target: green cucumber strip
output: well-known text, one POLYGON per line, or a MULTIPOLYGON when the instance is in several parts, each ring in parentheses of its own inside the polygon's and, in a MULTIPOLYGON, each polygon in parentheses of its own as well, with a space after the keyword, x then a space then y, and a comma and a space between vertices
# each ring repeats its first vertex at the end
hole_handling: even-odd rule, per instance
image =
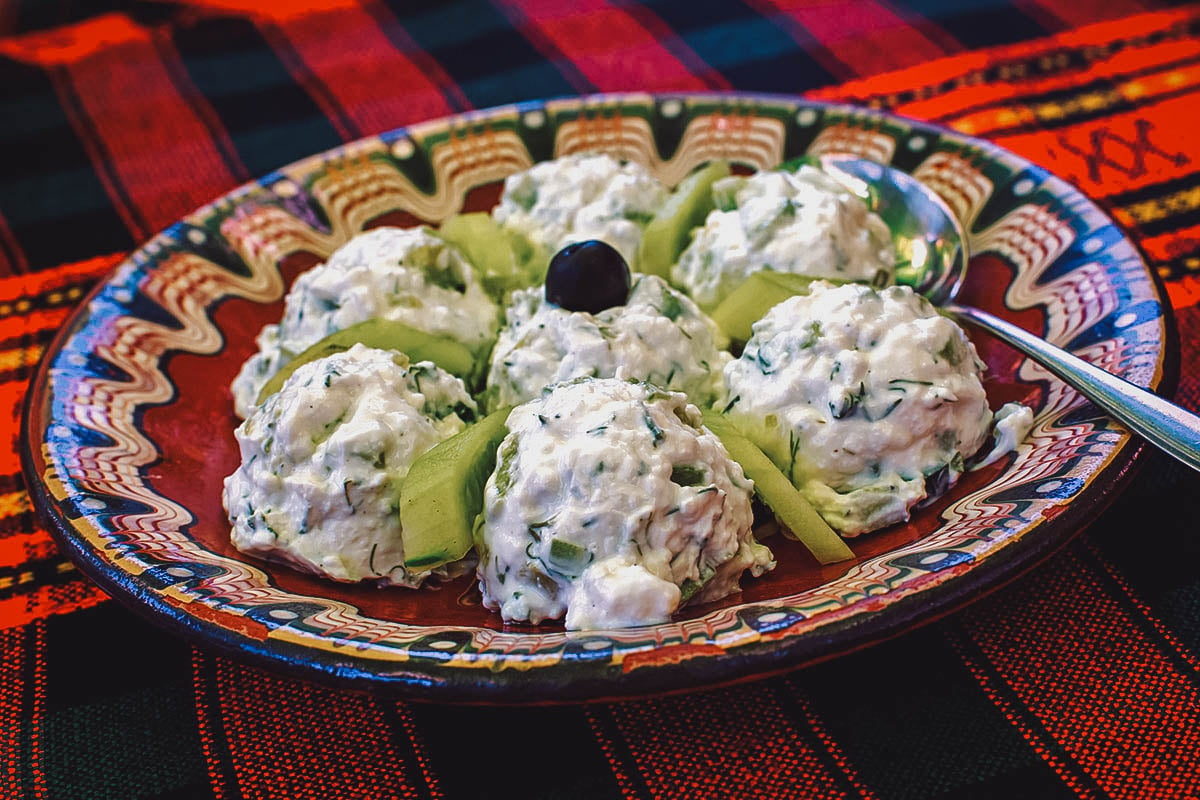
POLYGON ((424 332, 399 322, 383 319, 371 319, 335 332, 322 339, 285 364, 263 385, 256 402, 259 406, 269 397, 279 391, 285 381, 300 367, 312 361, 348 350, 357 343, 376 348, 403 352, 414 362, 429 360, 441 368, 471 384, 481 366, 471 350, 459 342, 444 336, 424 332))
POLYGON ((744 471, 755 483, 758 494, 780 521, 809 551, 821 564, 830 564, 854 558, 854 553, 792 484, 784 474, 751 440, 744 436, 728 418, 718 412, 706 410, 703 417, 704 425, 720 439, 731 457, 741 465, 744 471))
POLYGON ((714 206, 711 189, 714 182, 730 174, 730 164, 725 161, 714 161, 693 172, 680 183, 665 203, 646 226, 639 251, 637 271, 668 279, 671 268, 686 247, 694 228, 700 226, 714 206))
POLYGON ((751 337, 753 324, 763 317, 772 307, 795 295, 806 294, 811 283, 816 279, 808 276, 765 270, 761 270, 750 275, 712 311, 711 317, 730 339, 744 343, 751 337))
POLYGON ((486 211, 454 215, 448 218, 438 228, 437 233, 442 239, 455 246, 482 275, 506 278, 517 276, 518 267, 515 255, 508 239, 500 225, 486 211))
POLYGON ((584 546, 556 537, 551 539, 549 555, 549 565, 560 572, 571 575, 577 575, 583 571, 591 560, 591 554, 584 546))
POLYGON ((511 408, 503 408, 489 415, 474 425, 439 443, 415 459, 407 475, 400 484, 399 516, 406 569, 415 572, 425 572, 463 558, 473 546, 473 529, 476 518, 483 506, 484 486, 495 466, 497 448, 507 433, 506 421, 511 408))

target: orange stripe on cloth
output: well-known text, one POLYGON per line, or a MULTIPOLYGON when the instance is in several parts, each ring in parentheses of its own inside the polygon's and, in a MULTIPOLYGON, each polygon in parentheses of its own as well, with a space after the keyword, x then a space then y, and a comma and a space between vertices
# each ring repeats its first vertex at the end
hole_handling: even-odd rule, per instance
MULTIPOLYGON (((914 67, 843 84, 814 92, 813 97, 861 102, 875 106, 885 106, 918 118, 938 119, 979 104, 1014 95, 1013 83, 1031 79, 1035 72, 1028 65, 1036 65, 1040 90, 1077 86, 1081 81, 1081 72, 1071 59, 1070 51, 1089 61, 1088 70, 1099 69, 1095 64, 1140 41, 1169 34, 1186 45, 1188 38, 1183 28, 1198 16, 1195 8, 1149 13, 1083 27, 1038 40, 935 59, 914 67), (996 67, 999 73, 993 77, 988 74, 988 67, 996 67)), ((1129 62, 1119 60, 1113 69, 1126 69, 1129 62)))
POLYGON ((568 56, 579 71, 600 91, 643 90, 704 90, 709 85, 696 76, 645 27, 624 10, 603 0, 581 0, 567 5, 555 0, 516 0, 511 4, 527 18, 525 24, 535 26, 562 52, 568 56))
POLYGON ((18 627, 42 620, 50 616, 73 612, 94 606, 107 600, 108 596, 91 581, 81 576, 63 583, 41 586, 28 593, 20 593, 0 600, 0 630, 18 627))
POLYGON ((203 713, 210 727, 205 736, 220 736, 227 742, 240 794, 245 797, 285 797, 291 800, 320 800, 343 797, 421 797, 393 746, 384 716, 375 698, 337 691, 279 678, 221 658, 206 659, 202 668, 215 670, 216 697, 211 697, 203 713), (298 718, 307 721, 301 728, 294 724, 298 718), (310 731, 321 730, 321 737, 314 738, 310 731), (312 781, 314 775, 322 776, 320 781, 312 781))
POLYGON ((27 299, 100 278, 123 260, 125 253, 110 253, 28 274, 0 277, 0 302, 16 303, 23 298, 27 299))
POLYGON ((351 123, 350 129, 338 132, 345 138, 353 138, 441 116, 454 111, 438 84, 423 66, 398 49, 385 34, 376 15, 384 18, 384 24, 400 26, 385 7, 377 6, 375 15, 357 4, 328 14, 292 15, 259 20, 259 28, 277 51, 291 49, 294 53, 280 52, 281 59, 333 123, 343 114, 351 123), (328 35, 333 28, 337 30, 337 37, 328 35))
MULTIPOLYGON (((63 558, 50 534, 39 525, 35 517, 30 515, 16 521, 24 524, 16 528, 10 528, 0 535, 0 569, 18 569, 36 562, 47 562, 63 558)), ((31 507, 28 494, 22 491, 9 494, 10 502, 25 504, 27 510, 31 507)), ((55 570, 60 574, 66 573, 67 569, 60 566, 55 570)))
POLYGON ((763 684, 720 690, 722 697, 717 703, 710 694, 695 694, 593 707, 587 710, 592 727, 626 795, 642 795, 635 787, 644 786, 651 797, 691 796, 696 797, 728 796, 732 787, 753 787, 754 796, 821 798, 846 797, 847 776, 827 768, 821 754, 805 740, 811 732, 798 730, 771 693, 763 690, 763 684), (738 747, 716 750, 695 747, 696 731, 718 731, 739 730, 738 747), (611 719, 619 740, 612 737, 602 715, 611 719))
POLYGON ((16 60, 45 67, 75 63, 115 46, 134 40, 144 35, 141 27, 128 17, 118 13, 104 13, 74 24, 64 25, 6 38, 0 40, 0 54, 16 60))
POLYGON ((170 47, 160 50, 149 31, 139 27, 125 39, 92 58, 78 58, 67 65, 59 83, 64 85, 59 94, 69 94, 64 103, 99 172, 108 177, 109 189, 118 208, 127 208, 132 233, 144 238, 233 187, 239 182, 215 145, 210 130, 172 80, 164 59, 175 57, 170 47))
POLYGON ((1183 797, 1200 771, 1200 688, 1195 671, 1186 667, 1164 640, 1145 631, 1143 623, 1106 588, 1102 576, 1068 550, 1050 566, 1022 579, 1019 602, 1014 603, 1012 590, 984 600, 964 611, 963 626, 981 661, 975 662, 969 648, 962 653, 986 692, 994 681, 1003 682, 998 694, 1012 698, 1014 721, 1038 748, 1038 730, 1045 732, 1070 762, 1057 768, 1081 770, 1081 777, 1114 798, 1183 797))
POLYGON ((1200 306, 1200 262, 1196 268, 1199 273, 1187 276, 1181 280, 1170 282, 1165 285, 1173 308, 1179 310, 1200 306))

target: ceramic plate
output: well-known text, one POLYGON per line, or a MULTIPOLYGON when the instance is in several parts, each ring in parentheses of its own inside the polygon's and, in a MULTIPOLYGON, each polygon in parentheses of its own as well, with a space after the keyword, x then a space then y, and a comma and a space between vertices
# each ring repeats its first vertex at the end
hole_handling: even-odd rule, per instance
POLYGON ((596 149, 642 163, 670 185, 707 159, 726 158, 752 168, 767 168, 804 153, 849 152, 908 170, 940 192, 966 222, 974 255, 962 299, 998 313, 1142 386, 1159 387, 1172 370, 1171 323, 1164 300, 1139 252, 1105 214, 1068 184, 1004 150, 950 131, 862 109, 770 96, 634 94, 554 100, 474 112, 394 131, 303 160, 232 192, 175 224, 131 255, 89 298, 54 342, 30 391, 24 456, 31 490, 66 552, 109 593, 193 641, 293 675, 417 698, 453 701, 541 702, 618 697, 707 686, 760 676, 839 654, 933 618, 1033 563, 1076 533, 1118 491, 1139 447, 1129 434, 1043 370, 982 334, 971 334, 989 368, 987 387, 993 406, 1016 399, 1035 408, 1036 426, 1015 455, 966 477, 947 497, 916 514, 910 523, 854 540, 855 561, 821 568, 794 542, 771 539, 780 566, 726 601, 687 610, 668 624, 609 632, 566 633, 560 625, 508 626, 481 607, 470 579, 414 591, 335 584, 233 551, 220 497, 222 481, 238 464, 229 384, 263 324, 279 319, 288 283, 356 233, 371 226, 435 223, 458 211, 490 208, 505 176, 548 157, 596 149))

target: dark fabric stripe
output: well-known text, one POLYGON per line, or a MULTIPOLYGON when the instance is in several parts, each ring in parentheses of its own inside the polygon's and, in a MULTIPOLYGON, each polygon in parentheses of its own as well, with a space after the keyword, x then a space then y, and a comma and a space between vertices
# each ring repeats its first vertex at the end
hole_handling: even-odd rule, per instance
POLYGON ((493 5, 483 0, 461 0, 449 3, 426 0, 420 3, 389 0, 388 5, 403 22, 405 30, 415 43, 441 65, 473 106, 482 107, 574 93, 574 88, 562 72, 544 58, 525 37, 518 33, 493 5))
POLYGON ((611 771, 596 746, 583 710, 578 707, 548 708, 475 708, 414 703, 408 706, 438 781, 437 792, 447 797, 508 798, 518 785, 521 798, 611 798, 619 793, 611 771), (464 736, 479 737, 484 746, 471 747, 468 769, 464 763, 464 736), (536 768, 524 769, 535 762, 536 768))
POLYGON ((833 80, 840 82, 855 77, 858 73, 840 60, 830 48, 825 46, 818 37, 801 22, 772 5, 771 0, 743 0, 749 8, 768 19, 770 23, 792 39, 802 52, 810 54, 814 61, 822 66, 833 80))
POLYGON ((273 25, 265 24, 258 31, 274 50, 280 61, 290 73, 295 81, 304 89, 334 127, 343 141, 352 141, 365 135, 339 104, 336 97, 322 80, 310 70, 291 44, 273 25))
POLYGON ((838 761, 830 751, 828 744, 817 735, 810 724, 805 724, 810 715, 804 706, 799 687, 790 676, 764 682, 763 686, 770 690, 794 728, 825 768, 826 773, 835 780, 840 790, 847 796, 861 796, 868 793, 863 788, 852 781, 846 771, 846 766, 838 761))
MULTIPOLYGON (((1150 453, 1140 479, 1107 512, 1110 523, 1097 528, 1089 537, 1089 542, 1104 561, 1115 567, 1154 616, 1162 621, 1193 658, 1200 658, 1200 578, 1195 565, 1200 562, 1200 541, 1193 535, 1182 535, 1186 527, 1145 525, 1147 508, 1169 508, 1171 515, 1183 520, 1200 520, 1200 493, 1184 490, 1193 476, 1189 469, 1160 453, 1150 453), (1136 541, 1128 534, 1137 531, 1136 541)), ((1194 667, 1188 667, 1194 678, 1194 667)))
POLYGON ((1023 13, 1019 5, 998 0, 976 0, 971 3, 963 3, 956 0, 893 0, 894 5, 908 10, 910 14, 922 17, 935 23, 968 48, 974 49, 1023 41, 1040 37, 1050 33, 1023 13))
POLYGON ((750 91, 795 92, 831 84, 834 76, 805 50, 796 46, 796 42, 784 31, 740 2, 718 3, 696 3, 691 0, 655 0, 646 6, 678 33, 687 46, 710 66, 726 77, 735 88, 750 91))
POLYGON ((409 782, 422 798, 430 798, 434 797, 425 778, 427 771, 414 739, 421 734, 411 723, 411 716, 407 705, 399 706, 395 703, 380 699, 379 705, 389 730, 392 746, 402 761, 404 774, 409 777, 409 782))
POLYGON ((190 77, 171 38, 160 32, 155 32, 151 39, 169 79, 179 93, 189 104, 204 127, 230 174, 243 182, 251 180, 253 176, 242 161, 229 135, 209 101, 198 89, 190 77))
MULTIPOLYGON (((987 110, 1017 106, 1034 106, 1051 103, 1066 104, 1081 96, 1108 91, 1123 83, 1193 65, 1200 61, 1200 56, 1192 56, 1110 75, 1089 82, 1060 89, 1007 96, 993 101, 965 106, 953 112, 955 117, 961 117, 987 110)), ((1079 113, 1049 120, 1040 120, 1035 124, 1021 125, 988 131, 988 136, 1031 129, 1037 130, 1071 126, 1079 122, 1111 115, 1118 106, 1109 106, 1089 113, 1079 113)), ((1125 100, 1118 110, 1127 110, 1154 104, 1164 98, 1189 93, 1193 90, 1186 87, 1177 92, 1153 94, 1148 94, 1136 100, 1125 100)), ((1035 63, 1040 64, 1040 60, 1031 60, 1023 64, 1031 70, 1035 63)), ((993 81, 998 75, 993 69, 988 76, 993 81)))
POLYGON ((242 800, 243 794, 235 775, 231 749, 218 704, 220 696, 217 684, 215 657, 193 648, 191 663, 195 707, 199 725, 198 732, 208 768, 212 797, 216 800, 242 800))
POLYGON ((594 92, 598 89, 576 66, 570 59, 569 53, 563 51, 514 5, 507 5, 502 3, 497 6, 510 22, 529 42, 535 49, 554 64, 576 93, 584 94, 594 92))
MULTIPOLYGON (((8 319, 24 319, 40 311, 64 310, 73 308, 79 300, 96 283, 93 278, 84 281, 53 286, 37 293, 24 296, 19 299, 28 302, 28 306, 18 312, 15 302, 4 303, 0 300, 0 321, 8 319)), ((57 331, 23 331, 19 337, 0 338, 0 350, 9 348, 28 346, 31 342, 29 337, 34 336, 38 342, 48 343, 57 331)), ((60 315, 65 315, 65 311, 59 311, 60 315)))
POLYGON ((728 90, 734 88, 728 79, 717 70, 706 63, 663 19, 641 4, 632 0, 612 0, 617 4, 657 39, 663 47, 683 63, 691 73, 705 82, 709 88, 717 90, 728 90))
POLYGON ((612 711, 606 706, 597 704, 587 708, 586 712, 589 720, 595 731, 603 739, 602 750, 611 763, 611 769, 618 773, 613 780, 623 781, 622 786, 627 797, 631 789, 636 797, 648 797, 653 796, 613 716, 612 711))
POLYGON ((985 685, 993 704, 992 712, 1006 715, 1010 722, 1034 741, 1034 747, 1057 777, 1078 796, 1101 797, 1104 793, 1096 782, 1053 736, 1021 700, 958 621, 946 626, 948 637, 960 657, 966 662, 978 681, 985 685))
MULTIPOLYGON (((1130 191, 1108 194, 1105 198, 1106 203, 1111 206, 1127 206, 1149 201, 1154 201, 1177 192, 1197 188, 1200 184, 1200 171, 1193 171, 1168 180, 1159 182, 1130 191)), ((1190 166, 1187 162, 1179 163, 1179 167, 1190 166)))
POLYGON ((308 95, 293 80, 270 46, 250 21, 230 17, 201 20, 177 30, 174 40, 190 80, 209 101, 232 139, 240 160, 252 175, 260 176, 301 158, 338 145, 341 139, 329 121, 308 95))
MULTIPOLYGON (((1149 185, 1134 191, 1108 196, 1106 204, 1123 212, 1122 216, 1133 219, 1139 233, 1144 237, 1163 235, 1200 225, 1200 172, 1194 172, 1181 178, 1149 185)), ((1155 155, 1169 157, 1173 154, 1160 152, 1155 155)), ((1145 155, 1139 149, 1139 156, 1145 155)))
MULTIPOLYGON (((32 534, 41 531, 38 516, 31 510, 22 512, 0 519, 0 539, 15 535, 32 534)), ((35 589, 44 584, 39 583, 35 581, 27 590, 24 586, 18 586, 11 590, 12 594, 21 594, 35 589)), ((68 580, 81 578, 77 572, 73 572, 66 576, 68 580)), ((0 598, 7 596, 4 592, 10 590, 0 590, 0 598)))
MULTIPOLYGON (((1106 593, 1114 599, 1145 638, 1167 656, 1176 670, 1196 687, 1200 689, 1200 653, 1181 651, 1181 641, 1177 638, 1164 636, 1163 628, 1155 624, 1158 620, 1152 616, 1147 617, 1147 609, 1140 606, 1129 593, 1127 586, 1113 578, 1111 567, 1097 551, 1086 546, 1075 548, 1077 557, 1098 577, 1107 584, 1106 593)), ((1200 588, 1199 580, 1193 588, 1200 588)))
MULTIPOLYGON (((882 797, 906 800, 951 795, 993 782, 1008 782, 1014 774, 1029 771, 1040 772, 1037 784, 1053 788, 1058 780, 983 693, 936 628, 927 628, 850 656, 796 673, 791 678, 841 747, 859 779, 882 797)), ((1056 791, 1050 797, 1073 795, 1056 791)))
POLYGON ((437 87, 450 108, 456 111, 462 111, 470 108, 470 102, 437 61, 419 47, 393 13, 379 0, 366 3, 365 9, 379 25, 381 32, 399 51, 412 60, 437 87))
POLYGON ((171 788, 182 794, 206 787, 208 780, 193 719, 189 675, 190 650, 182 641, 125 613, 112 603, 71 614, 52 617, 47 622, 46 671, 46 702, 44 724, 44 768, 51 797, 127 798, 161 794, 171 788), (111 730, 122 730, 121 741, 92 749, 79 743, 103 743, 111 730), (88 680, 78 680, 80 664, 88 664, 88 680), (103 758, 105 769, 95 769, 96 758, 103 758))
POLYGON ((20 243, 12 233, 7 221, 0 213, 0 274, 6 273, 19 274, 28 272, 28 262, 20 243))
MULTIPOLYGON (((70 562, 59 556, 31 560, 18 564, 0 567, 0 601, 23 595, 29 595, 46 586, 59 585, 82 579, 81 575, 70 562)), ((34 530, 32 514, 22 513, 27 530, 34 530)), ((8 522, 10 518, 3 521, 8 522)))
POLYGON ((0 210, 23 249, 31 270, 44 269, 64 262, 82 260, 97 253, 129 250, 135 243, 93 169, 92 163, 57 101, 51 80, 41 69, 0 57, 0 117, 4 122, 0 127, 0 210))
POLYGON ((39 763, 38 742, 42 720, 39 715, 41 702, 44 698, 44 687, 41 681, 45 666, 44 639, 44 621, 39 621, 26 627, 21 677, 24 694, 23 700, 24 720, 21 753, 22 796, 33 798, 44 786, 44 774, 39 763))
POLYGON ((132 199, 122 181, 114 159, 84 106, 66 70, 55 69, 55 81, 59 88, 65 111, 81 129, 92 152, 92 165, 108 188, 111 195, 115 195, 116 208, 135 239, 141 241, 149 237, 152 232, 145 218, 132 199))

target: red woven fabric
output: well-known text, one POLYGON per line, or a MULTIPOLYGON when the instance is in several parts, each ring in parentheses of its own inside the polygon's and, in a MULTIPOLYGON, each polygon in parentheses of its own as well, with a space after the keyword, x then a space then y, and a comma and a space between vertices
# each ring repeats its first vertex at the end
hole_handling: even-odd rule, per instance
POLYGON ((527 797, 1072 797, 1169 798, 1200 797, 1200 579, 1194 535, 1200 480, 1158 457, 1148 458, 1142 477, 1086 536, 1043 566, 943 621, 884 645, 775 679, 683 696, 559 709, 471 709, 401 703, 295 683, 178 642, 118 608, 65 560, 33 513, 20 473, 17 420, 33 368, 72 309, 127 250, 189 211, 256 175, 331 144, 467 108, 545 94, 616 90, 809 89, 812 96, 886 108, 994 141, 1079 186, 1126 227, 1164 281, 1181 335, 1180 403, 1200 402, 1200 5, 1145 12, 1157 3, 1040 0, 958 14, 923 3, 756 0, 718 10, 701 4, 526 0, 410 8, 400 3, 325 0, 300 4, 212 0, 188 3, 114 3, 109 14, 29 1, 0 8, 0 83, 31 112, 0 123, 21 146, 0 152, 0 401, 8 446, 0 449, 0 797, 501 797, 497 774, 527 797), (234 86, 217 67, 232 62, 247 75, 234 86), (761 52, 733 46, 741 37, 761 43, 761 52))

